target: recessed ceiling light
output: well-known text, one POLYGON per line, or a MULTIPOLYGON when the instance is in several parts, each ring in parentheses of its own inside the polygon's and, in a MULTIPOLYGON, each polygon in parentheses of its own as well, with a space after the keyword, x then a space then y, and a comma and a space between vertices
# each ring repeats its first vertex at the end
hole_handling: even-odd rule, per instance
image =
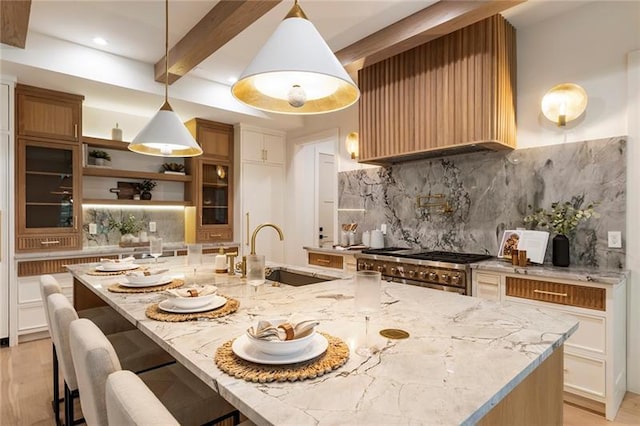
POLYGON ((238 78, 236 77, 230 77, 226 80, 228 80, 228 82, 232 84, 238 81, 238 78))
POLYGON ((100 37, 94 37, 93 40, 93 42, 101 46, 105 46, 109 43, 104 38, 100 37))

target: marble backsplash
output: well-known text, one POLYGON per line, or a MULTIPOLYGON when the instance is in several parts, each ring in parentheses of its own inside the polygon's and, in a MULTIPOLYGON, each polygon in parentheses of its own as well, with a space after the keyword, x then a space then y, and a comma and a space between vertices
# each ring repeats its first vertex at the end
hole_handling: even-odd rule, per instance
POLYGON ((121 235, 119 231, 109 226, 111 220, 120 222, 132 215, 142 226, 142 232, 146 232, 148 236, 163 238, 163 243, 182 243, 184 239, 184 208, 159 209, 149 208, 120 208, 115 206, 111 208, 102 207, 98 208, 83 208, 83 247, 115 246, 119 244, 121 235), (92 236, 89 232, 90 223, 96 223, 98 232, 92 236), (156 232, 149 232, 149 222, 156 222, 156 232))
MULTIPOLYGON (((517 150, 508 153, 498 152, 476 153, 420 160, 384 167, 339 173, 339 223, 358 223, 358 238, 363 231, 379 228, 382 223, 388 226, 385 246, 393 246, 497 254, 503 230, 524 227, 523 218, 530 213, 529 205, 549 209, 552 202, 569 201, 576 197, 584 200, 584 206, 593 201, 597 202, 596 211, 600 216, 579 225, 571 240, 571 264, 607 268, 624 268, 625 249, 607 249, 607 231, 621 231, 625 247, 626 183, 626 137, 611 138, 517 150), (418 197, 422 197, 421 203, 447 203, 451 210, 445 213, 442 206, 418 207, 418 197)), ((551 234, 546 256, 549 262, 551 257, 551 234)))

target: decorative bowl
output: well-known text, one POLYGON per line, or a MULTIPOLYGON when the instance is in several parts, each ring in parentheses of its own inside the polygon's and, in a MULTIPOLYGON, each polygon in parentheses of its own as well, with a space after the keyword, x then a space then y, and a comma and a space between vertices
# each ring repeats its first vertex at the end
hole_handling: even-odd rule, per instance
POLYGON ((168 299, 174 307, 184 309, 198 308, 206 305, 212 302, 217 296, 217 287, 213 286, 207 286, 212 288, 208 290, 208 294, 195 296, 177 295, 188 292, 189 288, 166 292, 168 299))
MULTIPOLYGON (((270 340, 260 339, 253 336, 248 332, 246 333, 248 337, 250 344, 260 351, 270 355, 283 356, 292 354, 304 350, 311 342, 316 333, 315 328, 309 330, 303 335, 291 340, 282 341, 280 340, 270 340)), ((282 319, 280 320, 272 320, 270 321, 275 327, 287 321, 282 319)))
POLYGON ((130 274, 125 277, 127 281, 131 284, 136 285, 141 285, 157 283, 164 282, 168 279, 166 275, 162 274, 140 275, 136 275, 130 274))

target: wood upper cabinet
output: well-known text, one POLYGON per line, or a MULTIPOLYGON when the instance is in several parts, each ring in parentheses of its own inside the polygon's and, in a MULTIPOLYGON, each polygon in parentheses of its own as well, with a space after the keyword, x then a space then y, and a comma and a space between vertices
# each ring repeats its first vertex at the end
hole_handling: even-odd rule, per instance
POLYGON ((196 210, 195 227, 196 240, 201 243, 214 242, 225 242, 233 240, 233 126, 195 118, 185 124, 196 140, 202 147, 204 152, 202 156, 185 158, 185 166, 187 174, 192 175, 192 181, 185 184, 185 201, 191 201, 196 210))
POLYGON ((58 141, 79 142, 82 131, 82 125, 81 110, 84 97, 65 93, 17 84, 16 89, 16 128, 18 136, 49 139, 58 141))
POLYGON ((495 150, 515 148, 516 136, 515 110, 516 94, 516 69, 515 30, 501 15, 496 15, 359 71, 359 83, 361 91, 360 110, 360 161, 380 164, 426 156, 449 148, 460 152, 482 148, 495 150))

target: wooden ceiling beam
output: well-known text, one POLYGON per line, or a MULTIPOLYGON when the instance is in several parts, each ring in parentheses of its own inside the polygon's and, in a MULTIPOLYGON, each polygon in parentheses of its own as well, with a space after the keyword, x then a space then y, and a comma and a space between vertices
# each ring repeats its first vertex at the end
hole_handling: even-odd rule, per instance
POLYGON ((442 0, 338 51, 336 55, 351 75, 357 74, 358 70, 426 43, 439 37, 475 23, 525 1, 521 0, 442 0))
POLYGON ((0 3, 0 43, 24 49, 26 44, 31 5, 31 0, 2 0, 0 3))
MULTIPOLYGON (((279 4, 283 0, 221 0, 169 51, 169 83, 171 84, 187 73, 266 13, 279 4)), ((165 57, 155 64, 155 80, 159 82, 165 82, 165 57)))

